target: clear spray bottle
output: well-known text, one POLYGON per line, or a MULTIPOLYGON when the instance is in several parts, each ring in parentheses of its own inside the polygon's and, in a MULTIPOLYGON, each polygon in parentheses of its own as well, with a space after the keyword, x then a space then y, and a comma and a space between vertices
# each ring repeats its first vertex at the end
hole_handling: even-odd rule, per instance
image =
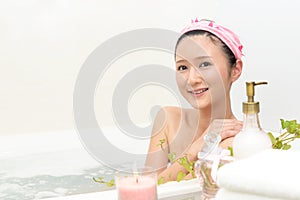
POLYGON ((270 139, 266 132, 264 132, 260 125, 258 112, 259 114, 259 110, 260 112, 259 103, 254 101, 255 90, 255 86, 258 85, 267 84, 267 82, 246 82, 246 89, 248 98, 248 102, 243 102, 243 108, 244 118, 243 127, 241 131, 235 137, 233 141, 233 154, 236 159, 240 159, 245 158, 269 148, 271 148, 272 144, 270 139))

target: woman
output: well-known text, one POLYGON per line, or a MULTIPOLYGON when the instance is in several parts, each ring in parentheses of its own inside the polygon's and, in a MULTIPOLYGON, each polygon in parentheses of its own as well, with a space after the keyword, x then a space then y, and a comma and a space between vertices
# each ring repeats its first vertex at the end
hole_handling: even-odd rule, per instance
POLYGON ((211 21, 197 19, 185 28, 177 42, 175 51, 176 71, 176 79, 179 90, 185 99, 192 105, 193 109, 185 109, 177 107, 166 107, 160 110, 157 115, 154 124, 147 158, 146 165, 154 167, 158 172, 158 179, 162 179, 166 182, 172 180, 176 180, 177 174, 181 171, 187 174, 186 179, 192 176, 177 162, 171 162, 170 155, 174 156, 176 160, 184 155, 190 161, 195 161, 197 158, 197 154, 201 149, 203 145, 203 136, 208 132, 213 120, 218 120, 220 125, 219 130, 222 140, 220 146, 226 148, 231 145, 233 137, 239 132, 242 127, 242 122, 237 120, 232 112, 230 100, 230 90, 232 83, 236 81, 241 75, 243 64, 241 59, 242 55, 242 46, 238 38, 233 32, 226 28, 211 21))

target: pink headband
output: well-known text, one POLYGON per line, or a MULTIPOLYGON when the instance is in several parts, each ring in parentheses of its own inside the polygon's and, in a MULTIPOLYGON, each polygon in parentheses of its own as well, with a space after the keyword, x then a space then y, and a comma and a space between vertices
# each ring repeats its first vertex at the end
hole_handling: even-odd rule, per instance
POLYGON ((187 33, 187 32, 195 30, 203 30, 212 33, 225 43, 233 53, 234 54, 236 59, 240 59, 243 55, 242 50, 243 47, 237 35, 227 28, 215 23, 216 22, 205 20, 200 20, 200 21, 196 18, 195 22, 192 19, 192 23, 186 27, 181 31, 181 34, 187 33))

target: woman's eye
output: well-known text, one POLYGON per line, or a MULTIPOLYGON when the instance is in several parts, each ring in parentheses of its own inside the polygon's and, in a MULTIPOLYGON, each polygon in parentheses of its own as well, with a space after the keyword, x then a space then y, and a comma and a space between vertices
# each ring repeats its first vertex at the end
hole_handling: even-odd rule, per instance
POLYGON ((209 67, 207 66, 212 65, 208 62, 204 62, 200 64, 199 67, 202 67, 200 68, 205 67, 209 67))
POLYGON ((177 67, 177 70, 180 71, 188 69, 188 67, 184 65, 181 65, 177 67))

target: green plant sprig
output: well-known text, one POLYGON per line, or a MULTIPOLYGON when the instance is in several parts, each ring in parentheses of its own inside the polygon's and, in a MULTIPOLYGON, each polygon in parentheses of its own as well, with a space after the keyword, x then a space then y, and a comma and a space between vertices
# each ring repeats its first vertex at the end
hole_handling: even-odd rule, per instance
MULTIPOLYGON (((195 176, 194 167, 195 161, 190 161, 187 156, 188 155, 181 156, 183 157, 176 158, 176 153, 174 152, 170 153, 168 153, 167 157, 171 163, 175 163, 176 162, 184 168, 188 173, 183 172, 182 170, 177 173, 176 177, 176 181, 179 182, 183 180, 184 180, 185 176, 189 173, 193 176, 191 177, 197 177, 195 176)), ((165 153, 165 150, 163 146, 166 141, 165 139, 161 139, 160 141, 159 139, 159 144, 156 145, 159 146, 160 146, 163 152, 164 151, 165 153)), ((165 179, 166 178, 162 177, 158 180, 158 185, 165 183, 165 179)), ((172 174, 170 172, 169 176, 170 178, 172 174)))
POLYGON ((268 132, 268 134, 271 140, 273 149, 278 149, 287 150, 291 148, 291 144, 288 144, 293 141, 297 138, 300 138, 300 124, 295 120, 288 120, 280 119, 281 123, 281 127, 283 131, 278 137, 274 137, 274 135, 270 132, 268 132))
POLYGON ((103 180, 103 177, 100 177, 97 179, 93 177, 93 180, 98 183, 104 184, 108 187, 112 187, 115 186, 115 181, 116 180, 112 179, 109 181, 107 181, 103 180))

